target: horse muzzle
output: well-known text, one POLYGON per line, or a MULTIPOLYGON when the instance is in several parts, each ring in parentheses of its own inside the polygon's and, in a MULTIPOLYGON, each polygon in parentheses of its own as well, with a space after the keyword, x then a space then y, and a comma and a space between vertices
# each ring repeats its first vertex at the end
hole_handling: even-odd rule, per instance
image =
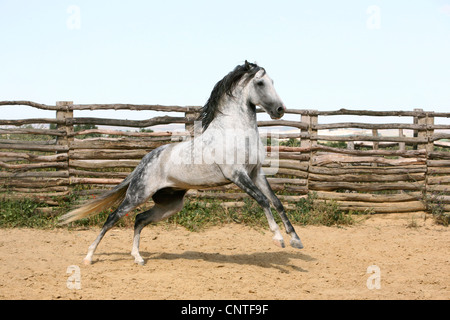
POLYGON ((286 108, 284 106, 280 106, 270 114, 271 119, 277 120, 282 118, 286 110, 286 108))

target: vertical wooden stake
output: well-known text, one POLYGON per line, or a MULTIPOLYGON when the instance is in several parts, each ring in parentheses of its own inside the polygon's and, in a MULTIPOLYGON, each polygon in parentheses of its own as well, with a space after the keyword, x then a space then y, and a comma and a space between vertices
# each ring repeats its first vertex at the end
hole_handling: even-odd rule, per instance
POLYGON ((57 137, 57 144, 60 145, 67 146, 67 151, 56 152, 59 153, 67 153, 67 170, 69 177, 69 184, 67 187, 69 191, 70 187, 70 173, 69 169, 70 151, 70 145, 74 138, 70 134, 74 132, 72 121, 69 120, 73 119, 73 111, 72 107, 73 103, 72 101, 57 101, 56 106, 61 109, 56 111, 56 119, 64 121, 64 124, 57 124, 58 129, 65 130, 66 135, 61 137, 57 137))

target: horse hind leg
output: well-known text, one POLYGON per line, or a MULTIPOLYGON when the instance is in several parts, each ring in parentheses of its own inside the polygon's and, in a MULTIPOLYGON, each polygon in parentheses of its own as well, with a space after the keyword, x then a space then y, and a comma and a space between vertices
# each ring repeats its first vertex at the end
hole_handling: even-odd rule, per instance
POLYGON ((133 241, 133 246, 131 254, 135 259, 134 263, 141 265, 145 263, 139 252, 140 238, 140 234, 143 228, 150 223, 155 223, 168 218, 182 209, 184 202, 184 196, 187 191, 183 190, 164 189, 157 192, 153 197, 155 204, 150 210, 141 213, 136 216, 133 241))
POLYGON ((87 256, 83 259, 84 265, 88 265, 92 263, 92 258, 95 251, 100 242, 108 230, 110 230, 118 221, 121 218, 142 203, 134 203, 127 197, 119 206, 116 210, 109 215, 101 230, 99 234, 92 244, 89 246, 87 256))

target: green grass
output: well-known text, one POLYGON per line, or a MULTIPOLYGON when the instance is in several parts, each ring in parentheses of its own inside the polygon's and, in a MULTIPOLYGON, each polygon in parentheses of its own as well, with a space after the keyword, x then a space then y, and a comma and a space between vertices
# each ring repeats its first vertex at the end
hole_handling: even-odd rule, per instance
POLYGON ((348 212, 341 210, 336 201, 318 201, 315 193, 309 193, 307 197, 302 199, 294 205, 296 205, 295 210, 291 210, 292 218, 291 217, 292 223, 306 225, 323 225, 327 226, 340 225, 351 225, 355 223, 355 214, 351 211, 348 212))
MULTIPOLYGON (((167 220, 158 223, 168 227, 181 226, 191 231, 200 231, 212 226, 218 226, 233 223, 249 226, 255 228, 267 228, 268 224, 262 208, 252 199, 245 199, 243 207, 236 207, 226 208, 221 205, 224 201, 214 200, 206 200, 198 201, 194 199, 187 199, 182 210, 167 220)), ((24 227, 46 229, 58 228, 58 217, 73 208, 80 199, 70 197, 60 201, 59 207, 52 211, 40 212, 39 208, 48 207, 43 203, 36 202, 31 199, 13 200, 0 200, 0 228, 7 228, 24 227)), ((340 208, 336 201, 319 201, 314 193, 310 193, 307 197, 303 198, 296 202, 290 202, 286 209, 286 213, 293 225, 313 225, 336 226, 352 225, 358 222, 363 214, 345 211, 340 208)), ((69 224, 68 228, 91 227, 101 227, 113 209, 112 208, 95 216, 77 221, 69 224)), ((450 216, 442 210, 439 205, 434 203, 431 207, 433 219, 437 224, 449 226, 450 216)), ((149 203, 124 217, 117 223, 116 227, 130 228, 134 227, 134 216, 150 208, 149 203)), ((277 212, 272 208, 273 216, 278 224, 282 226, 281 220, 277 212)))
POLYGON ((435 222, 438 224, 445 226, 449 226, 450 222, 450 214, 446 212, 445 211, 445 205, 440 198, 446 194, 443 192, 435 192, 430 195, 424 199, 424 201, 427 205, 428 206, 428 210, 431 211, 433 217, 435 222))
POLYGON ((54 217, 44 215, 37 213, 37 209, 45 206, 45 205, 30 199, 25 199, 21 200, 0 200, 0 227, 5 228, 23 227, 42 228, 50 228, 55 226, 55 221, 54 217))
MULTIPOLYGON (((219 200, 198 201, 191 199, 187 199, 184 207, 179 213, 160 223, 169 226, 182 226, 191 231, 199 231, 212 226, 218 226, 231 223, 235 223, 258 228, 267 228, 268 223, 261 207, 253 199, 245 199, 243 207, 229 208, 224 208, 219 200)), ((46 205, 28 199, 20 200, 6 200, 0 202, 0 227, 5 228, 21 227, 40 228, 57 228, 58 217, 68 211, 79 200, 73 197, 62 201, 59 208, 50 213, 40 213, 37 209, 46 205)), ((291 203, 292 208, 286 210, 287 215, 293 224, 310 225, 308 224, 329 226, 338 225, 350 225, 355 222, 354 214, 342 211, 335 201, 323 202, 317 200, 314 193, 296 203, 291 203)), ((69 227, 101 227, 112 210, 111 209, 89 218, 85 218, 70 224, 69 227)), ((132 227, 134 223, 134 215, 149 208, 141 208, 119 220, 117 227, 132 227)), ((276 222, 281 225, 281 220, 276 211, 272 209, 276 222)))

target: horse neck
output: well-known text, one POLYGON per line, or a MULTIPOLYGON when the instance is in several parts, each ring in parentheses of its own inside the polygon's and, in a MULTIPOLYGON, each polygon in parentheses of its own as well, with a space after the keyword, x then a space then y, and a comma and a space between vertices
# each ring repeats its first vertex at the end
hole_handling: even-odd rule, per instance
POLYGON ((215 119, 212 121, 211 125, 214 127, 218 127, 227 129, 248 130, 253 130, 258 131, 255 106, 252 106, 248 101, 246 95, 240 93, 239 95, 237 94, 232 97, 226 95, 223 99, 223 102, 220 107, 215 119))

